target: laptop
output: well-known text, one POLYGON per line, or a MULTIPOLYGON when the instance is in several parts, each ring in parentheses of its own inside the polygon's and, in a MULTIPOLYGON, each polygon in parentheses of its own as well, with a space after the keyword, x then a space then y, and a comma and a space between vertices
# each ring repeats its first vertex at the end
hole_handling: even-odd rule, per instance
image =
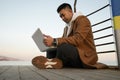
POLYGON ((33 33, 32 38, 41 52, 46 52, 44 51, 56 49, 56 47, 47 47, 43 42, 44 37, 43 34, 39 28, 34 32, 34 35, 33 33))

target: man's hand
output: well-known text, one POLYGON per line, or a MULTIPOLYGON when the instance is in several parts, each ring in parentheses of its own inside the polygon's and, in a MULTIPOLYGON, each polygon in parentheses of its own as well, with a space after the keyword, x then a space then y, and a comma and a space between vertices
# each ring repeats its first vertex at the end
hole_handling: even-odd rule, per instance
POLYGON ((51 45, 52 47, 53 39, 51 36, 47 35, 42 35, 44 36, 44 40, 43 41, 45 45, 50 47, 51 45))

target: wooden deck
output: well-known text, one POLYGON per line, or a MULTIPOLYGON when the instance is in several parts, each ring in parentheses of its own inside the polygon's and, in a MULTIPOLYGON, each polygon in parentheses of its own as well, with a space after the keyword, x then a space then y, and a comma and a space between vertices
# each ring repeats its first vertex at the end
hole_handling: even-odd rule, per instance
POLYGON ((67 68, 63 69, 65 68, 61 69, 38 69, 32 66, 0 66, 0 80, 120 80, 120 70, 110 69, 102 69, 98 70, 86 69, 73 69, 67 68))

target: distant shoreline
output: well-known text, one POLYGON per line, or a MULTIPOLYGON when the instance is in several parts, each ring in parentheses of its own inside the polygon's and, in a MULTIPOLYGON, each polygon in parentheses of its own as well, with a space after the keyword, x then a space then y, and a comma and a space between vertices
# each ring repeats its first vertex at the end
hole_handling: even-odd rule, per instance
POLYGON ((0 56, 0 61, 22 61, 20 59, 9 57, 4 56, 0 56))
POLYGON ((0 61, 0 66, 6 66, 8 65, 11 66, 9 65, 14 66, 18 65, 23 66, 32 65, 31 61, 0 61))

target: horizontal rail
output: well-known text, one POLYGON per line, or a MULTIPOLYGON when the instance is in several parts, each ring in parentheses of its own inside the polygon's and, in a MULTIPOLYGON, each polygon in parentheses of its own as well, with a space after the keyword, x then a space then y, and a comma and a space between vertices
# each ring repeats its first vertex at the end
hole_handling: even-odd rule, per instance
POLYGON ((99 32, 107 29, 112 28, 112 26, 109 26, 105 28, 98 30, 92 32, 94 33, 99 32))
POLYGON ((104 53, 108 53, 117 52, 115 50, 109 50, 111 51, 106 51, 96 52, 99 54, 104 53))
MULTIPOLYGON (((87 16, 88 17, 95 14, 96 13, 110 6, 110 4, 108 4, 99 9, 85 16, 87 16)), ((111 32, 110 34, 106 34, 106 35, 95 38, 94 39, 94 40, 98 40, 106 38, 113 36, 114 38, 114 36, 111 32)), ((107 19, 106 19, 102 21, 98 22, 94 24, 92 24, 92 28, 93 27, 106 22, 109 21, 113 20, 111 19, 113 18, 109 18, 107 19)), ((106 46, 111 44, 115 44, 115 42, 107 42, 106 40, 106 42, 98 44, 96 44, 96 47, 102 46, 106 46)), ((93 34, 98 32, 106 30, 112 28, 112 26, 107 26, 107 27, 97 30, 93 31, 93 34)), ((117 50, 104 50, 106 51, 102 50, 104 51, 97 51, 98 54, 107 53, 117 52, 115 51, 117 50)))
POLYGON ((101 10, 111 5, 109 4, 107 4, 107 5, 91 13, 85 16, 87 16, 87 17, 95 13, 96 13, 101 10))
POLYGON ((96 40, 97 40, 109 37, 113 36, 113 34, 110 34, 108 35, 96 38, 93 39, 96 40))
POLYGON ((112 20, 112 18, 107 18, 109 19, 104 20, 93 25, 91 26, 93 27, 102 23, 106 22, 110 20, 112 20))
POLYGON ((106 45, 114 44, 116 42, 111 42, 107 43, 99 44, 95 45, 96 47, 106 45))

